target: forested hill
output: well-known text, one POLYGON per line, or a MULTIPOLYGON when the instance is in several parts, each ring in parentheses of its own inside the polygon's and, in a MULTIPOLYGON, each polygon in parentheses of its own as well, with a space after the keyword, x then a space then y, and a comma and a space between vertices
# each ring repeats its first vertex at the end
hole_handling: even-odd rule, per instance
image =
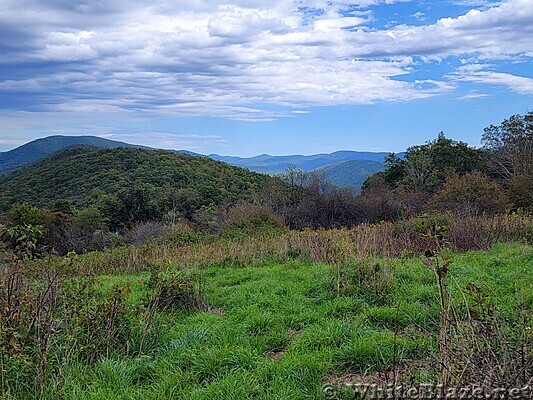
POLYGON ((18 170, 9 175, 0 178, 0 209, 4 211, 19 201, 50 209, 59 200, 68 200, 76 207, 81 209, 96 204, 102 209, 107 209, 111 214, 122 209, 130 213, 140 209, 147 219, 158 217, 171 208, 186 215, 191 213, 203 206, 231 202, 248 197, 253 190, 263 185, 270 177, 236 167, 204 157, 198 157, 167 151, 129 148, 103 149, 82 146, 67 149, 36 163, 18 170))
POLYGON ((124 147, 143 148, 144 147, 111 140, 93 136, 51 136, 30 142, 10 151, 4 153, 0 153, 0 175, 10 172, 36 161, 40 160, 54 153, 76 145, 84 145, 108 149, 124 147))
POLYGON ((357 189, 361 188, 366 179, 374 174, 385 170, 385 165, 381 162, 366 160, 351 160, 328 165, 317 170, 320 173, 324 174, 326 178, 334 184, 341 187, 351 187, 357 189))

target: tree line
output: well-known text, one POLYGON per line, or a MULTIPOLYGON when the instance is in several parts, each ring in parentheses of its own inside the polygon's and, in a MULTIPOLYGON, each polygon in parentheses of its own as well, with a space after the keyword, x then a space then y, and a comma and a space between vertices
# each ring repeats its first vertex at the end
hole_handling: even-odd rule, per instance
POLYGON ((41 227, 40 244, 59 253, 97 249, 122 241, 138 242, 154 236, 183 243, 197 240, 198 235, 217 235, 227 238, 236 238, 263 233, 275 234, 287 229, 327 229, 408 218, 430 212, 446 212, 476 214, 496 214, 519 209, 532 210, 533 204, 533 112, 523 115, 514 115, 497 125, 491 125, 484 130, 481 149, 449 138, 441 132, 436 139, 408 148, 403 158, 391 153, 385 162, 387 169, 368 178, 359 192, 333 185, 318 172, 305 172, 292 167, 276 178, 257 174, 208 159, 165 152, 131 149, 101 150, 82 148, 70 149, 32 167, 27 168, 0 183, 4 193, 0 195, 0 207, 14 203, 3 219, 4 241, 9 241, 7 230, 23 226, 41 227))

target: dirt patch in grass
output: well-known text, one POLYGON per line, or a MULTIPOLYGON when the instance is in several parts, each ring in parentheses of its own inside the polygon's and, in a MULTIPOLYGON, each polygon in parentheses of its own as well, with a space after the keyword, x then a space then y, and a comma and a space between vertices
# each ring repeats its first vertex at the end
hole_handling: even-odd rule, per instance
POLYGON ((380 386, 385 386, 389 383, 394 380, 392 371, 381 371, 369 375, 355 374, 331 375, 326 376, 326 382, 331 385, 340 386, 344 386, 356 384, 366 384, 370 385, 374 384, 380 386))
POLYGON ((427 372, 431 371, 432 367, 431 362, 427 360, 397 366, 396 371, 392 369, 384 371, 378 371, 371 374, 352 374, 328 375, 326 378, 326 382, 331 385, 340 386, 347 386, 355 384, 377 385, 378 386, 383 387, 389 384, 394 384, 400 382, 404 382, 418 373, 427 372))
POLYGON ((226 310, 222 308, 212 307, 208 307, 208 309, 207 311, 218 316, 225 316, 227 312, 226 311, 226 310))
POLYGON ((268 356, 266 356, 269 361, 273 361, 276 362, 280 361, 283 356, 286 352, 286 350, 280 350, 282 351, 271 352, 266 355, 268 356))
POLYGON ((301 330, 302 329, 288 329, 287 332, 288 335, 292 337, 294 337, 300 334, 301 330))

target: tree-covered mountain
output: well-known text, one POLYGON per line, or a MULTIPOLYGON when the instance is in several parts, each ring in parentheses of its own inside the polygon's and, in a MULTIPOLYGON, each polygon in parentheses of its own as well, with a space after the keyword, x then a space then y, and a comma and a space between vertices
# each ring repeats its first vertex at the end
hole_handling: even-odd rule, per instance
POLYGON ((374 174, 385 170, 385 165, 381 162, 365 160, 351 160, 328 165, 317 170, 317 171, 325 176, 325 178, 335 185, 343 187, 352 187, 358 189, 360 188, 368 177, 374 174))
POLYGON ((280 173, 293 166, 305 171, 311 171, 329 165, 349 161, 362 160, 383 163, 385 159, 389 154, 385 152, 369 152, 347 151, 340 151, 329 154, 319 154, 306 156, 300 155, 278 156, 273 156, 266 154, 248 158, 222 156, 215 154, 208 155, 213 159, 226 162, 230 164, 246 168, 258 172, 272 174, 280 173))
POLYGON ((0 210, 6 210, 17 202, 26 202, 44 208, 52 208, 57 201, 67 200, 80 209, 96 205, 116 226, 122 222, 150 220, 160 218, 170 210, 189 216, 202 207, 233 202, 249 197, 252 192, 262 186, 270 177, 215 161, 205 157, 196 157, 176 152, 130 148, 100 149, 84 146, 69 148, 0 178, 0 210))
MULTIPOLYGON (((268 174, 276 174, 284 172, 288 168, 294 166, 304 171, 312 171, 330 165, 348 161, 362 160, 382 163, 389 154, 384 152, 339 151, 329 154, 304 155, 273 156, 265 154, 249 158, 226 156, 211 154, 209 158, 253 171, 268 174)), ((72 146, 83 145, 107 149, 125 147, 149 149, 148 147, 129 144, 93 136, 51 136, 30 142, 8 152, 0 153, 0 175, 10 172, 72 146)), ((197 156, 203 155, 196 153, 185 150, 176 150, 180 153, 197 156)))
MULTIPOLYGON (((351 186, 359 188, 367 177, 373 173, 384 170, 383 163, 388 154, 384 152, 376 152, 339 151, 330 154, 275 156, 265 154, 248 158, 225 156, 212 154, 207 157, 256 172, 268 174, 277 174, 285 172, 289 167, 296 167, 304 171, 324 170, 328 178, 334 183, 340 186, 351 186)), ((105 149, 126 148, 141 148, 148 149, 148 147, 134 145, 93 136, 52 136, 33 141, 8 152, 0 153, 0 175, 10 173, 20 168, 43 159, 55 153, 73 146, 88 146, 105 149)), ((186 150, 179 150, 176 152, 194 156, 203 156, 186 150)))
POLYGON ((72 146, 79 145, 84 145, 107 149, 124 147, 143 148, 143 146, 139 146, 92 136, 51 136, 30 142, 8 152, 0 153, 0 175, 10 172, 36 161, 40 160, 52 154, 72 146))

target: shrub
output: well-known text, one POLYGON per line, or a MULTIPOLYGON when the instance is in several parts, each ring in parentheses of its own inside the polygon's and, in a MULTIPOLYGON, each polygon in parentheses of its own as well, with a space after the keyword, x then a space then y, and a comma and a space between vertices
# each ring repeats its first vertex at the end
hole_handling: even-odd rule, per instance
POLYGON ((54 262, 47 260, 28 268, 21 263, 15 263, 0 274, 0 354, 1 394, 15 393, 18 398, 38 398, 43 389, 53 376, 59 372, 60 366, 73 360, 91 363, 104 356, 109 356, 113 353, 127 354, 130 350, 132 331, 134 327, 133 314, 125 302, 129 292, 129 287, 115 287, 107 295, 101 291, 94 278, 71 278, 71 262, 66 258, 64 262, 54 262))
POLYGON ((230 239, 237 239, 256 236, 275 236, 281 234, 284 230, 284 225, 282 219, 275 214, 268 208, 257 205, 246 203, 241 203, 230 209, 229 214, 222 227, 221 236, 230 239))
POLYGON ((75 217, 74 224, 75 227, 83 231, 87 231, 106 230, 106 226, 104 218, 102 214, 99 209, 93 206, 79 211, 75 217))
POLYGON ((436 193, 429 202, 429 206, 436 210, 442 211, 469 212, 477 214, 482 213, 496 214, 505 210, 508 204, 507 199, 501 187, 497 183, 489 181, 485 175, 478 173, 470 173, 462 176, 453 176, 446 181, 441 190, 436 193))
POLYGON ((509 197, 515 208, 533 209, 533 175, 520 175, 514 179, 511 183, 508 191, 509 197))
POLYGON ((358 294, 367 295, 368 300, 380 299, 391 291, 395 284, 394 276, 390 267, 387 263, 382 261, 363 260, 359 260, 350 265, 338 270, 337 281, 335 287, 339 294, 344 294, 349 295, 358 294))
POLYGON ((168 227, 162 223, 158 222, 145 222, 137 225, 125 233, 123 238, 125 243, 138 245, 143 244, 151 240, 158 240, 162 238, 166 235, 168 231, 168 227))
POLYGON ((191 225, 183 222, 182 223, 174 224, 167 228, 165 235, 159 240, 163 243, 171 244, 179 246, 182 246, 194 243, 198 243, 200 240, 200 235, 195 231, 191 225))
POLYGON ((39 208, 32 206, 27 203, 18 203, 13 206, 8 213, 7 218, 9 224, 14 226, 31 225, 35 226, 43 224, 43 212, 39 208))
POLYGON ((2 243, 4 248, 12 254, 15 261, 26 260, 33 259, 42 253, 42 248, 39 244, 44 232, 42 226, 24 225, 16 225, 14 226, 0 226, 0 243, 2 243))
POLYGON ((43 214, 43 222, 45 233, 44 231, 43 243, 47 251, 53 253, 65 254, 76 249, 72 241, 73 237, 73 224, 74 220, 72 215, 66 214, 62 212, 55 212, 45 211, 43 214))
POLYGON ((206 232, 212 234, 219 232, 222 226, 224 217, 223 213, 214 205, 206 206, 205 205, 201 207, 194 213, 193 220, 202 232, 206 232))
POLYGON ((362 195, 356 198, 356 202, 359 208, 359 222, 366 222, 375 223, 381 221, 393 221, 399 218, 402 212, 403 207, 401 203, 395 199, 395 197, 391 191, 384 184, 371 187, 366 187, 362 195))
POLYGON ((454 221, 454 216, 450 213, 434 213, 432 214, 424 214, 417 217, 397 221, 394 225, 394 232, 398 234, 405 233, 418 236, 421 234, 426 234, 430 230, 447 231, 452 225, 454 221))
POLYGON ((181 274, 167 272, 156 269, 152 271, 148 285, 152 290, 153 293, 148 302, 148 306, 151 310, 155 308, 164 311, 168 310, 181 311, 188 311, 203 308, 205 304, 201 297, 195 280, 190 277, 186 277, 181 274))

